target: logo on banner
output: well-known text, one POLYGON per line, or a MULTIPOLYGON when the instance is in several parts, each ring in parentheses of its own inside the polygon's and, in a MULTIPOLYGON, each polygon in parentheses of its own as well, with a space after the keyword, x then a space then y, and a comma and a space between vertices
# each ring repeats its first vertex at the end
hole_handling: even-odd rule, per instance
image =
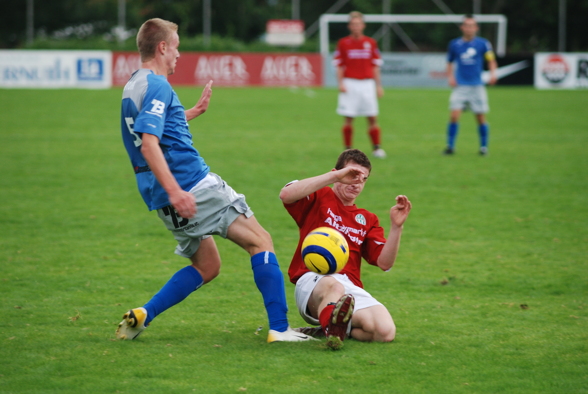
POLYGON ((113 74, 113 78, 114 84, 119 85, 123 85, 127 82, 134 71, 138 70, 141 66, 141 61, 140 56, 135 54, 131 55, 121 55, 123 54, 117 56, 114 66, 113 74))
POLYGON ((77 76, 78 80, 85 81, 101 81, 104 77, 104 64, 103 59, 95 58, 81 58, 77 60, 77 76))
POLYGON ((267 56, 264 60, 261 72, 261 77, 262 83, 271 85, 275 84, 300 85, 308 85, 314 83, 316 78, 311 64, 307 58, 302 56, 279 56, 277 57, 267 56))
POLYGON ((200 56, 194 73, 197 84, 206 84, 210 79, 214 80, 215 84, 228 85, 246 85, 249 81, 249 74, 245 63, 240 56, 228 55, 220 56, 200 56))
POLYGON ((564 58, 558 55, 550 55, 547 59, 543 65, 542 64, 541 72, 545 79, 551 83, 556 84, 562 83, 570 73, 570 68, 564 58))

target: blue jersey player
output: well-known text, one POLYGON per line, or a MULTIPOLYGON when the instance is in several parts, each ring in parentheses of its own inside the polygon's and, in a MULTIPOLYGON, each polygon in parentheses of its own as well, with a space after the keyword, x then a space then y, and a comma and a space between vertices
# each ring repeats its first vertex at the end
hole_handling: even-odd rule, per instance
POLYGON ((210 102, 212 80, 207 84, 198 103, 186 111, 166 78, 174 72, 179 55, 179 37, 175 23, 156 18, 146 21, 137 34, 137 44, 141 58, 142 67, 131 76, 123 91, 121 118, 122 137, 134 170, 139 190, 149 210, 156 210, 159 217, 177 240, 176 254, 188 258, 191 264, 181 269, 142 307, 132 309, 125 313, 116 333, 117 338, 130 340, 135 338, 161 313, 180 302, 193 292, 219 275, 221 261, 217 247, 211 235, 216 234, 235 242, 250 254, 254 280, 263 298, 269 321, 268 342, 281 341, 304 341, 312 338, 291 329, 288 324, 284 280, 274 252, 271 237, 256 220, 243 195, 237 193, 217 175, 213 174, 194 146, 187 122, 205 112, 210 102))
POLYGON ((462 38, 457 38, 451 41, 448 48, 448 56, 447 73, 449 85, 453 88, 450 98, 450 120, 447 131, 447 146, 443 153, 448 154, 453 154, 455 150, 455 143, 458 132, 460 116, 463 110, 470 108, 475 115, 477 121, 480 140, 479 154, 484 155, 488 154, 488 142, 489 128, 484 115, 489 111, 487 93, 482 79, 483 65, 486 60, 491 77, 488 82, 492 85, 496 83, 496 69, 497 65, 491 44, 485 39, 476 36, 479 27, 472 15, 465 15, 460 28, 463 34, 462 38))

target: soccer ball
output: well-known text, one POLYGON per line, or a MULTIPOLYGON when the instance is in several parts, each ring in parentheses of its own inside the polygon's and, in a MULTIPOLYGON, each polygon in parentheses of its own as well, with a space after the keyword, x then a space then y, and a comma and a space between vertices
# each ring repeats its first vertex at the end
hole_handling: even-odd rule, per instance
POLYGON ((342 270, 348 261, 349 255, 349 249, 348 244, 344 236, 338 231, 332 228, 326 227, 319 227, 310 232, 305 238, 302 244, 301 251, 303 260, 307 268, 312 271, 323 275, 336 273, 342 270))

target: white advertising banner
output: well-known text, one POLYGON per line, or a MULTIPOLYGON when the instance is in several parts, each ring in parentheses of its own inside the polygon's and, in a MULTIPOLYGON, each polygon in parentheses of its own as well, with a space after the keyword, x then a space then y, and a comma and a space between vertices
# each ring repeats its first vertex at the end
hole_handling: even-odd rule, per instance
POLYGON ((112 53, 108 51, 64 51, 42 50, 0 50, 0 88, 82 88, 97 89, 110 88, 112 84, 112 53))
MULTIPOLYGON (((436 53, 418 54, 381 53, 383 64, 380 68, 382 84, 385 87, 439 87, 448 88, 446 73, 447 62, 445 54, 436 53)), ((333 87, 337 86, 335 68, 332 62, 333 56, 331 53, 325 63, 325 86, 333 87)))
POLYGON ((535 53, 535 63, 534 84, 537 89, 588 89, 588 53, 535 53))

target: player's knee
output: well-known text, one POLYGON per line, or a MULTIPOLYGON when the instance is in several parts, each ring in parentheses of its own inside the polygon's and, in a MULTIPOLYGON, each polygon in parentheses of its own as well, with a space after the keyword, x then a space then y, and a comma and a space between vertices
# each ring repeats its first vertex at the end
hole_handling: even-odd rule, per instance
POLYGON ((268 247, 263 250, 268 250, 273 249, 273 242, 271 236, 267 230, 266 230, 262 227, 260 227, 259 233, 259 237, 260 241, 263 245, 260 247, 268 247))
POLYGON ((197 267, 195 267, 203 278, 204 284, 211 282, 214 279, 220 274, 220 264, 211 264, 207 265, 200 265, 197 267))
POLYGON ((324 276, 319 282, 315 289, 320 291, 322 294, 330 296, 329 298, 334 297, 338 299, 345 294, 345 289, 343 285, 339 281, 334 278, 329 276, 324 276))
POLYGON ((392 324, 388 324, 381 326, 377 327, 377 331, 375 336, 379 342, 392 342, 395 338, 396 332, 396 328, 394 323, 390 323, 392 324))

